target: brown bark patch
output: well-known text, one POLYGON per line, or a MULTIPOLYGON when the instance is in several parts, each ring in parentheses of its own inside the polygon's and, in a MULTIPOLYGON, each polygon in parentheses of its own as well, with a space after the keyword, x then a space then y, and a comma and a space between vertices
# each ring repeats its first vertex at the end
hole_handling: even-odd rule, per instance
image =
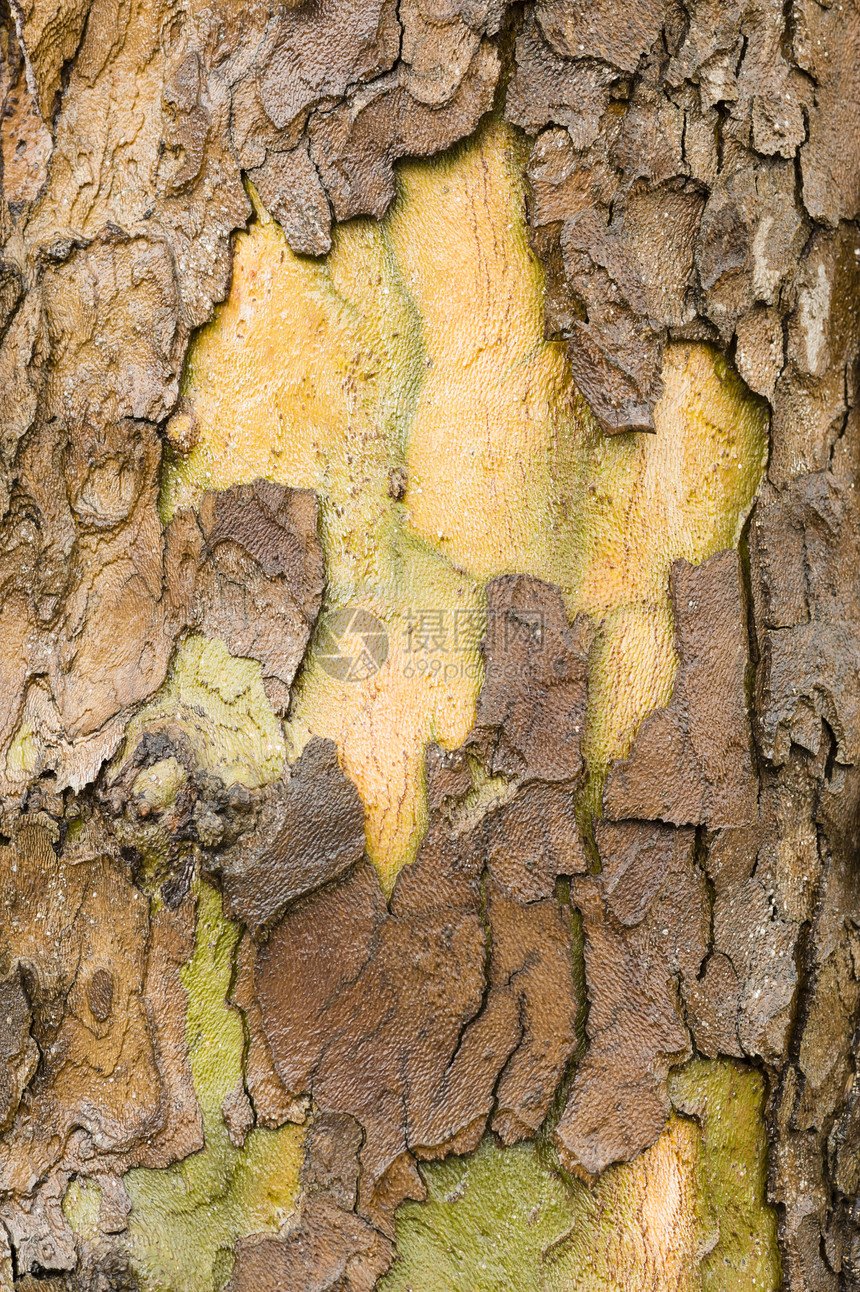
POLYGON ((23 823, 12 846, 0 849, 3 913, 0 955, 9 975, 0 989, 6 1098, 4 1109, 8 1128, 0 1144, 0 1214, 13 1241, 18 1269, 69 1270, 77 1264, 75 1243, 60 1207, 66 1183, 75 1173, 101 1182, 105 1199, 104 1228, 123 1227, 128 1205, 118 1179, 131 1165, 162 1166, 202 1147, 201 1121, 191 1077, 184 1031, 186 1001, 178 970, 190 954, 193 913, 189 906, 150 918, 148 902, 123 873, 113 856, 102 851, 68 860, 55 851, 43 826, 23 823))
POLYGON ((682 986, 694 980, 706 951, 709 911, 704 877, 695 864, 695 831, 633 821, 616 824, 606 822, 595 829, 603 869, 599 875, 575 877, 573 898, 582 913, 589 1006, 587 1024, 588 1048, 575 1073, 565 1109, 554 1135, 563 1161, 572 1169, 596 1175, 614 1161, 628 1161, 658 1138, 671 1111, 666 1083, 670 1067, 689 1057, 692 1051, 679 993, 682 986))
POLYGON ((680 664, 670 703, 643 719, 628 758, 614 763, 603 795, 606 814, 611 820, 634 819, 660 820, 676 825, 741 826, 754 821, 757 811, 757 781, 753 761, 752 738, 745 698, 746 671, 748 666, 745 602, 739 554, 732 551, 719 553, 698 567, 681 560, 673 565, 670 576, 671 601, 675 625, 675 644, 680 664))
POLYGON ((411 1160, 474 1149, 489 1120, 507 1142, 536 1133, 574 1047, 578 1002, 572 974, 570 912, 554 895, 556 876, 586 869, 573 812, 573 796, 583 770, 581 743, 585 725, 588 629, 584 620, 569 628, 558 591, 532 578, 496 579, 489 588, 490 625, 485 643, 487 677, 471 742, 451 756, 432 749, 427 757, 431 826, 414 864, 401 871, 388 907, 375 869, 363 861, 342 878, 290 904, 256 955, 256 988, 263 1026, 278 1076, 288 1092, 309 1092, 319 1110, 353 1116, 364 1130, 357 1211, 388 1233, 393 1206, 420 1187, 411 1160))
POLYGON ((335 743, 313 738, 291 771, 289 781, 278 783, 266 797, 252 833, 218 856, 216 864, 221 880, 227 913, 247 926, 255 936, 276 921, 289 903, 332 880, 357 862, 364 855, 364 809, 355 787, 340 769, 335 743))

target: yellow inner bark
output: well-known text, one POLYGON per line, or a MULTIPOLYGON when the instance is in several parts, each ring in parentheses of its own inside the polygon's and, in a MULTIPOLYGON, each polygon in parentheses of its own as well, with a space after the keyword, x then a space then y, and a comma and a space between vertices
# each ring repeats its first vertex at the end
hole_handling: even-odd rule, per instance
MULTIPOLYGON (((196 502, 202 491, 262 476, 319 493, 329 586, 326 613, 362 607, 384 625, 388 654, 381 666, 366 632, 341 633, 337 649, 353 665, 347 678, 332 676, 330 647, 313 650, 296 686, 286 740, 292 755, 314 734, 332 737, 366 805, 369 852, 387 886, 417 849, 425 824, 423 756, 430 738, 451 749, 464 741, 475 717, 486 580, 501 572, 526 571, 560 585, 571 614, 584 609, 598 623, 587 746, 595 788, 609 759, 625 753, 643 715, 669 697, 675 668, 668 594, 668 569, 679 556, 696 562, 736 542, 759 481, 766 447, 765 413, 715 352, 700 344, 669 346, 654 436, 603 437, 568 377, 562 346, 543 337, 543 277, 526 239, 521 142, 500 121, 492 121, 471 141, 442 158, 402 166, 398 202, 382 224, 359 219, 339 228, 324 262, 295 256, 266 212, 237 240, 231 297, 194 344, 184 391, 199 429, 196 447, 167 467, 162 502, 164 516, 196 502)), ((187 435, 187 414, 175 428, 187 435)))
MULTIPOLYGON (((398 202, 383 223, 357 220, 337 229, 331 254, 319 262, 294 255, 266 211, 237 239, 231 296, 193 345, 185 386, 186 406, 168 430, 175 443, 197 442, 167 465, 162 498, 163 517, 197 501, 204 490, 264 477, 317 491, 329 584, 322 624, 296 686, 283 746, 255 669, 226 695, 219 675, 234 677, 222 648, 192 638, 179 652, 171 680, 142 717, 172 706, 204 751, 253 785, 272 780, 313 734, 332 737, 366 805, 368 849, 387 887, 414 853, 426 823, 422 760, 428 739, 453 749, 469 734, 480 684, 486 581, 500 572, 529 572, 561 586, 571 615, 584 610, 597 624, 587 739, 593 805, 608 761, 626 752, 642 716, 669 698, 675 670, 667 576, 675 558, 697 561, 736 543, 758 485, 766 451, 766 415, 716 353, 701 344, 669 346, 654 436, 603 437, 568 377, 562 345, 543 338, 543 276, 526 240, 521 141, 499 121, 490 121, 474 139, 443 157, 401 167, 398 202), (213 692, 212 732, 188 697, 199 685, 213 692), (248 710, 223 750, 214 727, 231 723, 236 704, 248 710), (383 626, 387 646, 353 614, 365 610, 383 626), (252 717, 251 745, 242 733, 252 717)), ((694 1286, 699 1224, 694 1215, 695 1128, 674 1120, 652 1151, 608 1176, 601 1200, 620 1215, 607 1261, 575 1286, 609 1288, 644 1267, 654 1288, 694 1286)), ((260 1179, 283 1185, 282 1209, 294 1198, 301 1132, 288 1129, 283 1142, 254 1133, 260 1179)), ((282 1214, 246 1215, 244 1184, 239 1181, 206 1243, 228 1269, 233 1234, 276 1226, 282 1214)), ((140 1173, 135 1201, 138 1229, 149 1214, 179 1215, 183 1225, 199 1213, 173 1196, 189 1185, 182 1167, 163 1186, 152 1173, 140 1173)), ((222 1085, 211 1087, 212 1153, 199 1155, 199 1197, 214 1187, 208 1174, 233 1155, 218 1122, 222 1085)), ((199 946, 217 945, 221 924, 207 906, 199 946)), ((150 1254, 137 1254, 154 1287, 150 1254)), ((223 1003, 225 986, 199 993, 223 1003)), ((208 1076, 201 1067, 194 1080, 206 1095, 208 1076)), ((226 942, 217 966, 230 969, 226 942)))

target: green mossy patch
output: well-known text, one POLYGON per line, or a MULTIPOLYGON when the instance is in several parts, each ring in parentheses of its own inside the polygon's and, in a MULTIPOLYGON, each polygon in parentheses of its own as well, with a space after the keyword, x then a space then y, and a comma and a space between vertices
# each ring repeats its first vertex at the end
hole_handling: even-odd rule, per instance
POLYGON ((227 1004, 240 928, 222 917, 219 893, 204 883, 197 890, 198 912, 194 955, 181 973, 188 997, 186 1034, 194 1083, 203 1118, 205 1149, 164 1170, 132 1170, 124 1179, 132 1204, 127 1241, 132 1267, 144 1292, 217 1292, 231 1275, 234 1242, 243 1235, 276 1230, 294 1208, 298 1194, 298 1175, 303 1153, 304 1128, 290 1124, 276 1131, 254 1129, 241 1150, 232 1145, 222 1114, 223 1100, 241 1084, 245 1041, 241 1016, 227 1004))
POLYGON ((610 1168, 592 1188, 557 1171, 548 1144, 527 1142, 504 1149, 488 1136, 473 1155, 421 1165, 429 1198, 425 1204, 407 1203, 397 1213, 397 1263, 380 1285, 380 1292, 604 1292, 684 1292, 775 1292, 781 1285, 775 1210, 766 1203, 766 1143, 763 1119, 764 1084, 761 1074, 738 1063, 696 1061, 674 1075, 672 1089, 676 1110, 658 1144, 634 1162, 610 1168), (667 1241, 660 1235, 660 1224, 666 1225, 667 1241))
POLYGON ((559 1176, 545 1168, 531 1142, 502 1149, 488 1136, 472 1156, 423 1165, 421 1171, 428 1193, 427 1203, 407 1203, 397 1211, 397 1263, 380 1284, 380 1292, 509 1292, 541 1292, 542 1255, 569 1232, 573 1219, 569 1192, 559 1176))
MULTIPOLYGON (((282 774, 287 753, 280 722, 263 688, 261 664, 255 660, 231 655, 223 641, 193 634, 180 644, 164 687, 130 722, 120 763, 130 755, 142 732, 161 726, 178 730, 188 739, 200 769, 217 777, 227 786, 240 783, 254 789, 271 783, 282 774)), ((174 793, 182 783, 176 776, 172 782, 174 793)))
POLYGON ((702 1132, 697 1195, 700 1205, 700 1223, 704 1237, 715 1240, 701 1260, 702 1292, 768 1292, 781 1286, 781 1269, 777 1239, 777 1219, 775 1209, 766 1203, 767 1145, 764 1117, 766 1093, 763 1073, 733 1063, 698 1060, 674 1074, 670 1089, 675 1108, 699 1122, 702 1132))

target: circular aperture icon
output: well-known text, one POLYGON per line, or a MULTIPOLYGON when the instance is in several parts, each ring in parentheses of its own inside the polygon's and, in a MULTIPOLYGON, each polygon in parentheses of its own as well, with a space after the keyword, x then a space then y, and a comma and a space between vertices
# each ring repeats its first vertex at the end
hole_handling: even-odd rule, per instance
POLYGON ((359 607, 346 607, 324 615, 318 628, 315 654, 323 669, 332 676, 343 681, 361 681, 375 674, 386 660, 388 653, 388 640, 386 631, 381 621, 368 611, 359 607))

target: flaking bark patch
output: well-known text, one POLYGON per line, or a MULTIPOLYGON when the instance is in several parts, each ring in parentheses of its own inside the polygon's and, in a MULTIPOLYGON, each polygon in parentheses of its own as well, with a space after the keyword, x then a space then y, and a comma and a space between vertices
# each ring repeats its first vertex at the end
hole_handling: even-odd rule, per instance
POLYGON ((230 849, 220 851, 214 868, 220 877, 227 913, 256 935, 275 922, 289 903, 332 880, 359 861, 365 849, 364 812, 358 793, 339 767, 335 743, 317 739, 310 742, 291 771, 289 782, 278 782, 264 802, 251 837, 244 836, 230 849))
POLYGON ((673 566, 670 579, 678 671, 670 703, 647 716, 638 730, 629 757, 614 764, 604 792, 605 815, 613 820, 635 819, 660 820, 675 825, 743 826, 752 823, 757 813, 757 780, 753 759, 752 735, 745 699, 746 674, 749 664, 746 630, 746 609, 739 554, 725 551, 696 567, 681 561, 673 566))
POLYGON ((583 772, 581 745, 586 709, 587 650, 591 634, 584 619, 569 628, 558 590, 521 576, 494 581, 487 594, 494 628, 487 638, 488 671, 472 742, 451 756, 433 750, 427 762, 432 823, 415 862, 401 870, 388 908, 375 869, 363 860, 347 876, 291 904, 257 954, 255 980, 263 1027, 280 1081, 293 1094, 308 1091, 318 1109, 354 1117, 363 1126, 358 1212, 389 1234, 393 1210, 403 1197, 422 1196, 414 1161, 475 1147, 489 1122, 507 1143, 536 1133, 576 1044, 575 1023, 578 1007, 572 970, 570 911, 555 898, 555 878, 587 866, 573 811, 573 797, 583 772), (501 807, 458 818, 456 808, 473 786, 470 758, 512 781, 514 792, 501 807), (550 709, 560 717, 548 742, 539 716, 550 709))
MULTIPOLYGON (((664 348, 669 338, 711 338, 735 347, 739 371, 752 388, 772 399, 783 437, 799 447, 798 416, 802 404, 816 421, 840 400, 835 388, 811 390, 805 374, 824 375, 823 340, 814 343, 815 359, 798 363, 783 335, 801 322, 803 282, 816 257, 803 257, 811 232, 831 247, 842 239, 837 226, 858 216, 858 163, 850 140, 856 131, 852 91, 835 107, 837 67, 846 86, 858 73, 841 63, 845 47, 857 45, 857 17, 854 5, 822 16, 818 5, 800 3, 789 22, 781 10, 756 3, 680 6, 668 0, 638 6, 635 18, 614 2, 592 8, 556 0, 528 12, 517 40, 514 73, 505 108, 510 119, 536 137, 529 165, 534 243, 549 267, 548 325, 567 340, 574 377, 607 431, 653 430, 664 348), (835 159, 840 136, 847 159, 841 174, 835 159)), ((831 280, 825 269, 818 290, 829 298, 831 280)), ((845 357, 833 369, 845 371, 845 357)))
POLYGON ((4 891, 2 956, 9 975, 5 985, 9 1017, 19 1025, 17 1056, 9 1023, 5 1023, 7 1072, 6 1129, 0 1148, 1 1215, 15 1248, 17 1269, 73 1270, 78 1262, 74 1238, 60 1207, 66 1184, 76 1175, 104 1183, 103 1226, 124 1228, 128 1205, 119 1177, 132 1166, 162 1167, 202 1147, 202 1126, 192 1084, 184 1033, 185 996, 178 970, 190 951, 191 904, 154 915, 108 846, 54 851, 44 826, 24 820, 13 844, 0 852, 4 891))
POLYGON ((708 923, 708 905, 704 879, 694 863, 695 831, 642 822, 600 823, 595 832, 602 865, 600 875, 576 877, 572 896, 582 913, 585 944, 585 970, 589 996, 588 1049, 577 1069, 554 1138, 565 1166, 595 1176, 613 1162, 628 1161, 657 1140, 671 1111, 666 1081, 671 1067, 692 1056, 692 1048, 679 993, 695 979, 704 956, 708 923))

